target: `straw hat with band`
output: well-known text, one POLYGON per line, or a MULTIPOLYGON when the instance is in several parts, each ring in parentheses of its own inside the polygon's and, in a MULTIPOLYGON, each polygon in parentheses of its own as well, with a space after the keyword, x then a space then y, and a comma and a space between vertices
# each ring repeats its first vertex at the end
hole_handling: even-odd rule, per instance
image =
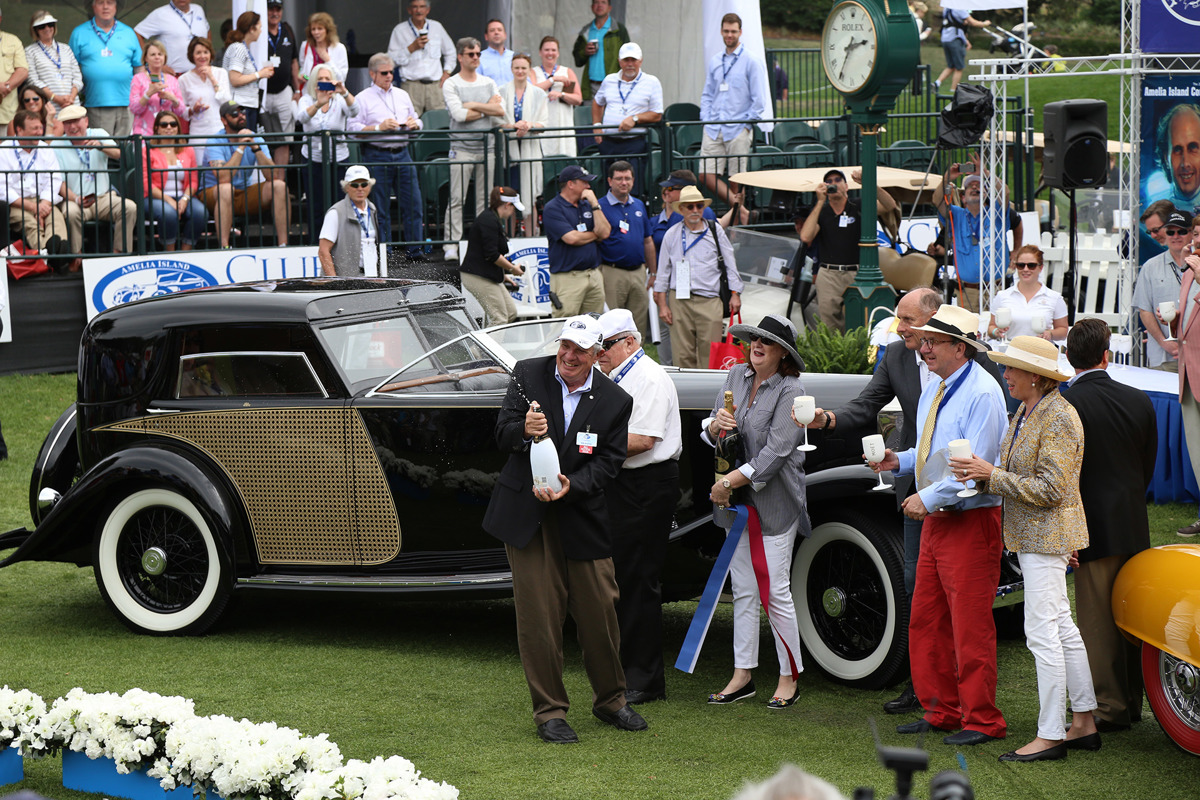
POLYGON ((711 206, 712 200, 704 197, 698 188, 693 185, 689 185, 682 188, 679 199, 673 205, 673 210, 682 213, 679 208, 683 205, 700 202, 706 207, 711 206))
POLYGON ((1001 365, 1019 369, 1058 381, 1068 381, 1072 376, 1059 371, 1058 348, 1050 342, 1039 337, 1023 335, 1012 338, 1006 351, 1002 353, 994 351, 988 353, 988 358, 1001 365))
POLYGON ((732 325, 729 330, 730 334, 741 341, 749 343, 753 337, 765 339, 781 346, 792 359, 802 372, 805 368, 803 360, 796 349, 795 344, 797 337, 796 329, 790 321, 779 315, 769 314, 762 319, 758 326, 743 324, 732 325))
POLYGON ((977 351, 985 351, 989 349, 986 344, 978 340, 977 333, 977 328, 979 324, 979 316, 975 313, 958 306, 943 304, 925 326, 914 327, 913 330, 941 333, 950 336, 971 346, 977 351))

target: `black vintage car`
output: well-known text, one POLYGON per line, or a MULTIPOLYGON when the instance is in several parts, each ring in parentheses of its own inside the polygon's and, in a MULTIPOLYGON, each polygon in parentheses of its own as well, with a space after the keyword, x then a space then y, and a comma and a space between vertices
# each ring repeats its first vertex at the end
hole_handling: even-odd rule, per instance
MULTIPOLYGON (((36 528, 0 535, 0 549, 17 547, 0 566, 30 559, 93 566, 101 593, 114 612, 135 632, 196 635, 211 627, 236 592, 257 588, 502 595, 512 590, 504 549, 480 529, 483 513, 505 457, 493 442, 495 418, 517 359, 553 352, 561 321, 540 320, 478 331, 459 293, 447 284, 396 280, 310 279, 226 286, 135 301, 103 312, 88 325, 81 343, 77 401, 50 430, 31 475, 30 508, 36 528)), ((803 642, 811 660, 841 683, 875 687, 893 680, 906 664, 907 615, 903 595, 900 525, 892 492, 869 492, 876 479, 861 461, 860 431, 812 441, 820 446, 807 460, 809 502, 815 533, 797 548, 792 578, 803 642)), ((670 369, 684 417, 683 490, 664 581, 667 598, 696 597, 722 541, 707 496, 713 473, 711 450, 699 441, 699 428, 723 385, 724 372, 670 369)), ((805 375, 805 385, 820 406, 835 407, 858 395, 867 376, 805 375)))

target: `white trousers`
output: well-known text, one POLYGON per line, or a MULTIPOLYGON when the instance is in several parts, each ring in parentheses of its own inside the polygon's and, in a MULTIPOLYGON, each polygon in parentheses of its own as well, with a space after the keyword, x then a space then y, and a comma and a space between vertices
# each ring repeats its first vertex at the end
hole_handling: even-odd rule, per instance
MULTIPOLYGON (((802 671, 800 645, 795 608, 790 589, 790 570, 794 543, 799 522, 786 533, 776 536, 762 537, 770 581, 769 602, 780 675, 792 673, 784 640, 791 649, 798 671, 802 671)), ((734 626, 734 668, 752 669, 758 666, 760 621, 760 598, 751 558, 749 541, 751 536, 748 531, 740 538, 731 563, 731 582, 733 594, 734 626)))
POLYGON ((1065 578, 1069 554, 1018 553, 1018 555, 1024 579, 1025 623, 1027 645, 1035 660, 1040 706, 1037 736, 1052 741, 1063 740, 1067 697, 1069 692, 1072 709, 1077 712, 1092 711, 1097 707, 1085 645, 1072 617, 1065 578))

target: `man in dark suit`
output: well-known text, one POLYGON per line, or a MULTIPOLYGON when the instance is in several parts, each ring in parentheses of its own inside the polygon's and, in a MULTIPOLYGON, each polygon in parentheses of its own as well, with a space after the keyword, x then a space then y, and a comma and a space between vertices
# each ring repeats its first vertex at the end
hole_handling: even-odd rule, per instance
POLYGON ((556 357, 531 358, 518 363, 497 421, 496 438, 500 449, 511 454, 496 483, 484 520, 484 530, 504 542, 512 573, 519 652, 529 685, 539 737, 554 744, 579 741, 565 718, 570 704, 563 683, 563 626, 568 610, 576 622, 585 668, 594 691, 593 716, 622 730, 646 730, 646 721, 626 704, 616 608, 618 590, 612 558, 612 540, 604 491, 616 478, 625 458, 632 398, 594 367, 604 341, 599 323, 587 315, 565 320, 556 357), (534 487, 530 457, 532 440, 549 435, 559 455, 561 490, 534 487))
MULTIPOLYGON (((917 406, 923 388, 929 381, 931 373, 920 357, 919 336, 913 329, 927 324, 942 303, 942 295, 930 288, 917 288, 904 295, 896 306, 897 333, 903 340, 902 348, 898 342, 888 346, 870 382, 858 397, 840 409, 828 411, 818 408, 810 427, 828 431, 835 430, 839 425, 848 430, 875 429, 878 412, 894 398, 899 401, 903 414, 901 437, 893 449, 899 452, 917 445, 917 406)), ((904 532, 904 576, 907 598, 910 603, 914 589, 922 522, 904 516, 903 520, 904 532)), ((899 697, 884 703, 886 713, 899 714, 919 711, 921 707, 910 681, 899 697)), ((898 507, 914 490, 914 478, 910 475, 895 477, 895 491, 898 507)), ((986 357, 986 351, 974 354, 975 362, 987 370, 1004 389, 1004 383, 997 365, 986 357)))
POLYGON ((1138 647, 1124 638, 1112 619, 1111 596, 1113 583, 1122 565, 1133 555, 1150 546, 1145 496, 1153 475, 1157 448, 1156 414, 1146 393, 1113 380, 1107 373, 1110 330, 1105 322, 1095 319, 1078 320, 1067 337, 1068 359, 1078 372, 1061 395, 1075 407, 1084 428, 1085 446, 1079 484, 1089 532, 1089 547, 1079 551, 1075 579, 1078 625, 1086 646, 1097 702, 1095 713, 1097 728, 1103 732, 1126 729, 1141 718, 1143 691, 1138 647))

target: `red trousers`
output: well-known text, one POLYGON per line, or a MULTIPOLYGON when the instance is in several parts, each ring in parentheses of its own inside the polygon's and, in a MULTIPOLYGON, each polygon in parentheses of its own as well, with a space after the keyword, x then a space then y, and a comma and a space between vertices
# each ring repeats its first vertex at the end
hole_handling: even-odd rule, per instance
POLYGON ((1006 736, 1006 722, 996 704, 997 667, 995 630, 992 607, 999 578, 1002 550, 1001 507, 975 509, 950 516, 928 516, 924 519, 910 620, 909 645, 914 690, 926 710, 925 719, 932 725, 946 730, 967 729, 998 737, 1006 736))

